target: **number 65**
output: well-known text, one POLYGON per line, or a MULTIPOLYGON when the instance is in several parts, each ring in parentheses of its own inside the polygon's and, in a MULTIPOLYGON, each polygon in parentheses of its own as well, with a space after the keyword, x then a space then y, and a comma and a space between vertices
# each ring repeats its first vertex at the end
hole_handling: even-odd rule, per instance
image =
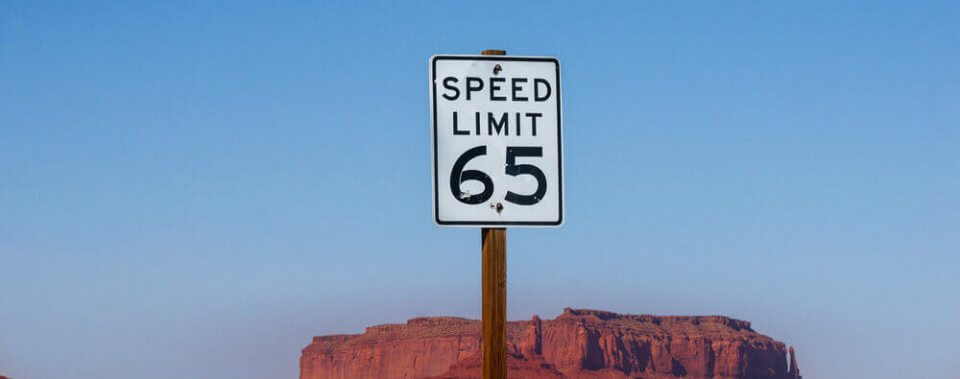
MULTIPOLYGON (((464 170, 465 165, 475 157, 486 155, 488 149, 484 144, 468 150, 459 157, 453 166, 450 177, 450 189, 455 198, 464 204, 480 204, 489 200, 493 193, 493 181, 486 173, 476 170, 464 170), (461 190, 462 183, 469 180, 475 180, 481 182, 484 188, 480 194, 469 194, 461 190)), ((542 147, 520 146, 507 147, 505 173, 512 176, 525 175, 532 175, 537 181, 537 190, 531 195, 521 195, 508 190, 505 200, 518 205, 532 205, 541 201, 546 192, 547 187, 545 174, 537 167, 530 164, 516 164, 516 157, 542 157, 542 147)))

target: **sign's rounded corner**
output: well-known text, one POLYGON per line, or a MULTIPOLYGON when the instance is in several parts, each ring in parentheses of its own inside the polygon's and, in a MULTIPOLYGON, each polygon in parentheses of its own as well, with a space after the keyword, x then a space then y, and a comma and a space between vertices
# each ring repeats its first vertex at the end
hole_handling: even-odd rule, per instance
POLYGON ((443 54, 432 54, 429 58, 428 63, 429 61, 431 65, 437 63, 435 62, 441 59, 446 56, 443 54))

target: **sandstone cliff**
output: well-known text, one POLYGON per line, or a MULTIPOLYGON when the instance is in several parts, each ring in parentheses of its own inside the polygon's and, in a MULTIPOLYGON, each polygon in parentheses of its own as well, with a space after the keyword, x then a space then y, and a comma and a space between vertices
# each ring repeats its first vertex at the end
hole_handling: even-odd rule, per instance
MULTIPOLYGON (((672 316, 624 315, 602 311, 565 309, 563 314, 552 320, 542 320, 535 315, 531 321, 508 322, 507 329, 510 377, 523 378, 589 377, 594 378, 759 378, 800 379, 793 352, 788 366, 785 345, 752 330, 749 322, 718 316, 672 316)), ((480 321, 457 318, 412 318, 406 323, 370 327, 361 335, 338 335, 317 337, 302 351, 300 379, 340 378, 480 378, 480 321)))

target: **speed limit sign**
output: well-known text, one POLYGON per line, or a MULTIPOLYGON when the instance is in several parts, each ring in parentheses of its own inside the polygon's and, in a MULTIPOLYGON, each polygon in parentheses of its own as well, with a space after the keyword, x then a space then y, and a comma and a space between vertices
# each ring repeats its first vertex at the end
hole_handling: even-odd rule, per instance
POLYGON ((562 134, 559 60, 550 57, 436 55, 430 59, 434 220, 438 225, 495 227, 512 226, 560 226, 563 221, 562 134))

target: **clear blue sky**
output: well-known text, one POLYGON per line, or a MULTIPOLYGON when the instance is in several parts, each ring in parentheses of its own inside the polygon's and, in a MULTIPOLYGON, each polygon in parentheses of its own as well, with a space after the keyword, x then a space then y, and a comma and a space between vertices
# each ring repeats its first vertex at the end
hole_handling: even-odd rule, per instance
POLYGON ((427 315, 479 316, 479 230, 436 228, 431 219, 427 59, 435 53, 472 54, 491 47, 514 54, 558 56, 563 64, 567 215, 563 228, 509 230, 509 318, 554 317, 566 306, 658 314, 723 314, 752 321, 756 330, 795 346, 806 378, 957 378, 960 317, 960 5, 955 2, 715 2, 709 3, 631 2, 603 7, 584 2, 401 4, 153 1, 147 2, 6 2, 0 5, 0 373, 24 379, 177 378, 296 378, 299 352, 315 334, 358 333, 365 326, 427 315))

